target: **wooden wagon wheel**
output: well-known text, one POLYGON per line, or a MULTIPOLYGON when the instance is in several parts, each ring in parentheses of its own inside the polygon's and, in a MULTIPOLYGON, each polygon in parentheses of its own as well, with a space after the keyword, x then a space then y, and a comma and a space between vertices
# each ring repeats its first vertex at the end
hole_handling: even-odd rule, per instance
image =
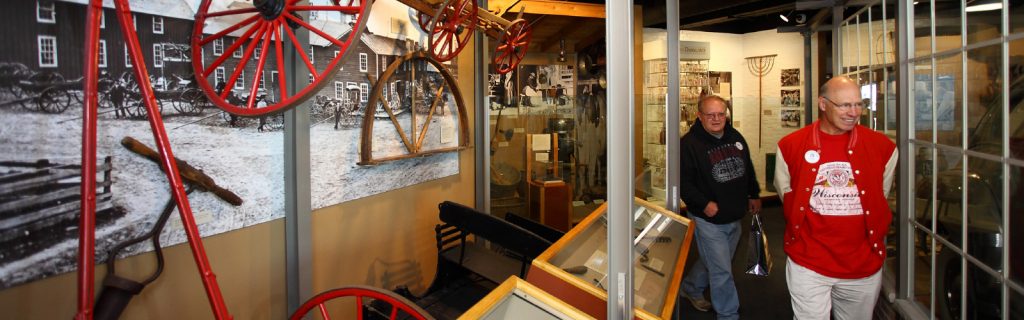
POLYGON ((396 59, 384 72, 371 91, 362 120, 360 164, 365 166, 383 162, 464 149, 469 146, 467 113, 463 98, 454 78, 442 64, 423 51, 416 51, 396 59), (394 153, 375 156, 375 141, 388 144, 377 144, 378 148, 390 148, 394 153), (379 124, 380 131, 374 132, 375 122, 379 115, 390 122, 379 124), (459 127, 454 132, 444 131, 443 122, 459 127), (440 138, 436 144, 427 140, 428 132, 431 137, 440 138), (385 96, 382 91, 386 88, 391 92, 385 96))
POLYGON ((331 290, 321 293, 307 301, 291 315, 290 320, 301 320, 316 307, 322 319, 331 319, 327 304, 342 298, 351 297, 355 299, 356 319, 368 318, 363 313, 365 299, 372 299, 374 303, 370 303, 375 307, 386 308, 390 310, 376 310, 389 313, 389 319, 410 318, 421 320, 433 319, 427 312, 407 299, 396 294, 377 288, 366 286, 350 286, 331 290), (406 315, 399 317, 400 312, 406 315))
POLYGON ((526 20, 522 19, 516 19, 510 23, 508 27, 503 30, 499 39, 492 62, 496 67, 496 71, 501 74, 505 74, 515 69, 525 56, 527 51, 532 33, 526 20))
POLYGON ((311 97, 324 85, 332 81, 332 77, 340 68, 340 63, 365 26, 373 0, 334 0, 328 5, 299 5, 297 0, 255 0, 251 2, 233 2, 231 9, 211 8, 212 0, 203 0, 196 15, 191 44, 192 62, 199 86, 214 105, 233 114, 247 116, 256 116, 285 111, 311 97), (256 97, 257 85, 264 71, 277 72, 278 101, 264 107, 257 105, 256 97), (287 79, 292 70, 286 70, 284 60, 285 52, 298 55, 305 67, 298 70, 300 82, 298 91, 289 96, 287 79), (233 103, 228 99, 235 82, 250 85, 248 98, 240 103, 233 103), (296 38, 296 30, 309 32, 311 46, 302 45, 296 38), (211 62, 203 59, 203 52, 213 52, 215 48, 225 48, 220 56, 214 55, 211 62), (300 12, 310 12, 309 22, 300 16, 300 12), (222 80, 226 84, 220 92, 215 89, 222 80), (231 58, 235 52, 243 53, 240 59, 231 58), (315 52, 307 51, 312 47, 326 47, 315 52), (351 27, 339 21, 354 21, 351 27), (307 73, 312 77, 313 81, 307 84, 307 73), (284 47, 285 42, 291 43, 290 49, 284 47), (231 39, 238 39, 228 44, 231 39))
POLYGON ((473 34, 478 22, 477 9, 477 0, 447 0, 435 14, 429 25, 434 26, 433 30, 428 30, 431 56, 438 61, 448 61, 456 57, 466 45, 473 34))
POLYGON ((36 101, 41 111, 54 114, 61 113, 68 109, 73 98, 67 90, 55 87, 48 87, 41 92, 36 101))

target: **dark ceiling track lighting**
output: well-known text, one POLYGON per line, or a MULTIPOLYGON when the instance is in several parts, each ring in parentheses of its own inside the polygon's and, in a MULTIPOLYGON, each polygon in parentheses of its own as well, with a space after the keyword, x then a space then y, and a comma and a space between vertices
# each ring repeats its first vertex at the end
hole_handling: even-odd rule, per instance
POLYGON ((794 23, 798 24, 802 24, 806 22, 806 14, 800 13, 796 13, 792 10, 788 11, 790 12, 784 14, 780 13, 779 18, 785 22, 789 23, 792 18, 794 23))
POLYGON ((559 43, 560 48, 559 55, 558 59, 556 60, 559 62, 566 62, 567 60, 566 55, 565 44, 565 40, 561 39, 559 43))

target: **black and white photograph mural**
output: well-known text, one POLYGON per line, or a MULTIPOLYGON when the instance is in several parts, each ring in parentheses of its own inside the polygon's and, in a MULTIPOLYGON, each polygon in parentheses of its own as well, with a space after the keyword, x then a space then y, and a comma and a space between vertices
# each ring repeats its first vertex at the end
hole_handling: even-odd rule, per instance
MULTIPOLYGON (((32 1, 20 0, 6 4, 0 34, 10 41, 32 45, 0 47, 0 289, 74 270, 77 247, 83 94, 81 88, 83 23, 87 0, 32 1)), ((200 233, 205 237, 281 218, 284 212, 283 114, 249 117, 232 116, 212 104, 196 82, 224 83, 228 101, 251 101, 262 107, 282 100, 278 72, 241 67, 243 45, 232 45, 240 30, 204 45, 198 55, 188 46, 200 0, 130 0, 133 18, 163 121, 175 156, 216 183, 191 193, 189 199, 200 233), (191 62, 197 58, 206 65, 219 60, 223 66, 212 70, 206 78, 195 79, 191 62)), ((384 69, 400 55, 423 47, 417 24, 408 22, 408 8, 392 0, 376 0, 374 18, 347 51, 338 72, 310 97, 313 207, 320 208, 458 173, 458 154, 448 153, 372 166, 357 166, 361 122, 371 88, 384 69), (386 6, 401 8, 408 34, 394 34, 386 6)), ((138 85, 131 73, 134 67, 128 57, 111 1, 106 3, 98 50, 100 60, 97 195, 97 261, 105 260, 110 247, 148 231, 170 199, 168 184, 157 164, 125 146, 155 146, 138 85)), ((453 98, 449 97, 430 121, 434 122, 423 139, 438 144, 451 139, 453 98)), ((339 53, 324 44, 329 41, 314 36, 309 40, 308 59, 319 68, 339 53)), ((326 15, 309 17, 309 23, 347 38, 350 18, 326 15)), ((159 237, 165 247, 186 241, 176 211, 159 237)), ((393 82, 385 94, 410 95, 417 86, 393 82)), ((147 242, 120 251, 123 257, 153 250, 147 242)), ((207 22, 202 34, 213 35, 227 26, 207 22)), ((214 7, 228 8, 228 1, 214 1, 214 7)), ((253 56, 260 56, 262 48, 255 48, 253 56)), ((373 123, 391 123, 386 117, 373 123)))
POLYGON ((780 113, 781 126, 785 128, 797 128, 801 127, 801 110, 797 109, 782 109, 780 113))
POLYGON ((518 77, 520 101, 520 106, 527 107, 572 107, 574 100, 570 98, 575 96, 573 80, 574 76, 573 65, 533 65, 521 64, 518 69, 518 77))
POLYGON ((780 90, 781 101, 781 105, 785 107, 798 107, 800 104, 800 90, 780 90))
POLYGON ((795 68, 793 69, 781 69, 781 86, 785 87, 800 86, 800 68, 795 68))

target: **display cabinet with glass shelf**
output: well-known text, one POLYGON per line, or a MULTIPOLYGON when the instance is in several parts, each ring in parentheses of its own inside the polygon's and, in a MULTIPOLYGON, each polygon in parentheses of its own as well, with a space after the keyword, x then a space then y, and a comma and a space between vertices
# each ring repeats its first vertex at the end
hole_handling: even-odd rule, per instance
MULTIPOLYGON (((667 79, 667 58, 644 60, 644 100, 643 143, 643 166, 650 177, 648 185, 642 187, 646 191, 643 195, 647 200, 659 205, 665 205, 666 192, 665 161, 665 146, 666 142, 665 125, 666 100, 668 92, 667 79)), ((680 135, 688 131, 689 127, 696 118, 697 103, 702 94, 706 94, 709 83, 709 76, 708 72, 709 60, 680 60, 680 85, 679 89, 680 135)))
POLYGON ((595 319, 531 284, 515 276, 511 276, 457 319, 482 319, 486 320, 499 319, 572 320, 577 319, 595 319))
MULTIPOLYGON (((636 319, 668 319, 671 315, 694 231, 690 226, 690 220, 644 200, 635 197, 635 208, 633 212, 634 246, 634 300, 636 319)), ((607 291, 607 204, 603 204, 533 261, 527 279, 531 283, 595 317, 603 317, 606 311, 607 291)))

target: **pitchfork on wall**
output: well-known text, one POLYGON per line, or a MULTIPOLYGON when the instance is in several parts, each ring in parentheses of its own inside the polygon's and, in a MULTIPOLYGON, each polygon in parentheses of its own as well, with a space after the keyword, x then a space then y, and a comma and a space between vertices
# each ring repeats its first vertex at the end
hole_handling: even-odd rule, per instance
POLYGON ((762 146, 761 142, 762 140, 762 117, 763 113, 762 108, 762 78, 769 73, 773 67, 774 59, 778 54, 773 54, 771 55, 767 55, 750 57, 744 58, 747 60, 748 68, 754 76, 759 77, 758 112, 759 121, 758 126, 759 131, 758 138, 759 151, 762 146))

